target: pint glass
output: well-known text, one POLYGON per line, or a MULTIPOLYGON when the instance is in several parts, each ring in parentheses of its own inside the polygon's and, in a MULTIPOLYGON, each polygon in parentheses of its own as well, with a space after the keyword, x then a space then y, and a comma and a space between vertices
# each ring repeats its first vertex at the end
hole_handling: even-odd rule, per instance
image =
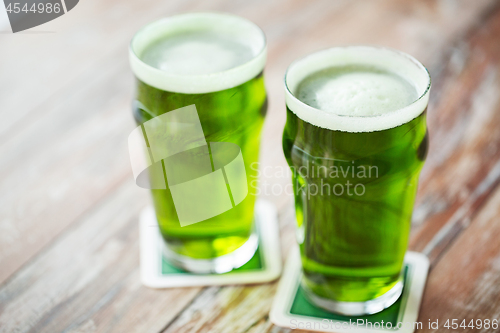
POLYGON ((236 16, 214 13, 193 13, 166 18, 145 26, 134 37, 130 46, 130 64, 136 78, 136 98, 133 104, 133 113, 138 126, 138 135, 144 135, 150 160, 149 179, 156 216, 165 245, 164 253, 171 262, 194 273, 227 272, 242 265, 254 255, 258 242, 253 223, 255 196, 249 187, 249 180, 257 177, 250 165, 258 160, 261 130, 266 110, 266 95, 262 73, 266 57, 265 35, 255 24, 236 16))
POLYGON ((283 136, 284 154, 292 172, 297 225, 297 239, 300 247, 303 272, 302 285, 308 298, 315 304, 330 311, 348 315, 360 315, 378 312, 394 303, 402 292, 402 266, 408 243, 412 211, 417 190, 418 177, 426 156, 428 145, 426 115, 430 86, 430 77, 424 66, 411 56, 394 50, 374 47, 352 46, 334 48, 314 53, 291 64, 285 76, 285 90, 287 110, 287 120, 283 136))

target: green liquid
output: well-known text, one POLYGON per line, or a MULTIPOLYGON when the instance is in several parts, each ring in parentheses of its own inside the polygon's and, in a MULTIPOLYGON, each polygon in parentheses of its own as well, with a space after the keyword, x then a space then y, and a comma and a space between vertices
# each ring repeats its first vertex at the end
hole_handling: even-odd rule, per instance
POLYGON ((398 281, 407 247, 413 206, 417 189, 418 176, 427 152, 428 143, 425 110, 420 116, 405 124, 391 129, 372 132, 351 133, 320 128, 303 121, 288 109, 287 120, 283 137, 283 148, 288 164, 295 170, 292 181, 294 186, 296 212, 298 227, 298 241, 300 246, 304 276, 302 282, 318 296, 338 301, 359 302, 370 300, 382 295, 391 289, 398 281), (320 192, 313 195, 317 187, 320 192))
POLYGON ((247 241, 253 231, 253 224, 255 197, 251 181, 257 178, 257 173, 249 166, 258 160, 260 141, 260 134, 267 106, 263 76, 260 75, 239 86, 221 91, 202 94, 186 94, 164 91, 148 85, 138 80, 137 85, 137 100, 143 104, 147 110, 137 109, 133 111, 137 123, 141 124, 157 116, 176 109, 190 105, 195 104, 207 142, 231 142, 237 144, 241 150, 246 170, 249 192, 246 198, 232 209, 224 213, 198 223, 181 227, 174 205, 170 190, 152 190, 152 197, 161 233, 169 248, 178 254, 200 259, 208 259, 227 254, 237 249, 247 241))

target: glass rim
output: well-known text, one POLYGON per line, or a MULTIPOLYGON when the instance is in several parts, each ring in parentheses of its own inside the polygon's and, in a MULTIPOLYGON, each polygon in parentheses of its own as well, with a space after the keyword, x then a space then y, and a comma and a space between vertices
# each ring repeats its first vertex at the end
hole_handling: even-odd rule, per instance
MULTIPOLYGON (((315 124, 299 116, 296 111, 291 109, 289 104, 293 105, 297 108, 301 108, 307 111, 314 112, 321 115, 324 118, 344 120, 343 123, 351 123, 364 120, 384 122, 387 118, 394 117, 398 113, 407 121, 390 123, 398 123, 394 126, 384 125, 365 126, 374 128, 357 130, 352 126, 340 126, 340 128, 334 128, 331 130, 339 130, 349 132, 367 132, 384 130, 399 126, 412 120, 424 112, 428 104, 429 94, 431 87, 431 77, 427 68, 414 57, 404 52, 391 48, 379 46, 363 45, 349 45, 345 46, 338 46, 325 49, 311 53, 293 61, 288 67, 284 76, 285 96, 287 107, 299 117, 303 120, 319 127, 330 129, 322 124, 315 124), (386 52, 405 60, 417 67, 421 73, 425 73, 426 82, 425 88, 421 89, 416 88, 419 93, 417 99, 401 108, 382 114, 361 116, 355 115, 343 115, 337 114, 313 107, 303 102, 295 96, 291 88, 288 80, 295 67, 316 57, 339 50, 350 50, 353 52, 364 50, 369 50, 375 52, 386 52), (421 108, 421 112, 413 112, 415 115, 409 119, 402 115, 412 109, 417 109, 421 108)), ((310 71, 306 76, 314 73, 322 69, 335 66, 334 64, 322 68, 310 71)), ((388 69, 389 72, 399 74, 396 72, 388 69)), ((371 63, 365 63, 355 63, 362 65, 371 63)))
MULTIPOLYGON (((264 70, 267 54, 267 40, 264 32, 258 25, 247 19, 236 15, 212 11, 179 14, 167 17, 151 22, 140 28, 133 36, 129 44, 129 61, 134 75, 143 82, 163 90, 181 93, 206 93, 219 91, 238 86, 257 76, 264 70), (161 38, 147 35, 155 32, 159 35, 165 35, 189 20, 200 29, 185 31, 208 31, 212 28, 226 24, 234 24, 242 31, 246 29, 247 34, 251 34, 261 44, 251 58, 243 63, 231 68, 213 73, 205 74, 186 75, 169 73, 146 63, 141 59, 140 54, 147 47, 161 38), (141 50, 137 50, 137 44, 141 40, 146 46, 141 50), (210 26, 205 22, 212 21, 210 26), (202 27, 204 22, 206 26, 202 27)), ((253 44, 247 41, 247 45, 253 44)))

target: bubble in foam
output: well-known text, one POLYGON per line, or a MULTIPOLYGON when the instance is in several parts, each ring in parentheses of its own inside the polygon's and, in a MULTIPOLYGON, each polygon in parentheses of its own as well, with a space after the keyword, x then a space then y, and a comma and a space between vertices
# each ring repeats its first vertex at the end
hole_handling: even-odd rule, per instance
POLYGON ((299 84, 296 95, 301 101, 315 108, 338 115, 355 116, 369 116, 380 115, 403 108, 415 101, 419 97, 416 88, 403 78, 395 74, 375 68, 366 66, 343 66, 327 68, 312 74, 307 77, 299 84))
POLYGON ((141 56, 142 61, 152 66, 170 74, 185 75, 205 75, 224 71, 241 65, 252 59, 254 55, 251 48, 247 45, 241 43, 237 40, 228 36, 211 32, 194 32, 180 34, 164 38, 148 47, 141 56))

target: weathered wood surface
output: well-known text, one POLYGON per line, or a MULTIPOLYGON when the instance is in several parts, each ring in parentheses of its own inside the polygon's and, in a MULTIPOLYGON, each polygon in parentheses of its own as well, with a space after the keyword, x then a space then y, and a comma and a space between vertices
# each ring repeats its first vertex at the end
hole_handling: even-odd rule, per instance
MULTIPOLYGON (((422 174, 410 247, 430 255, 432 266, 419 320, 500 318, 500 250, 499 246, 500 158, 500 3, 492 0, 464 1, 377 1, 107 1, 85 0, 66 16, 35 29, 53 33, 0 34, 0 41, 0 247, 0 332, 286 332, 290 330, 273 326, 267 316, 277 284, 162 290, 151 290, 140 285, 138 269, 138 213, 149 202, 148 193, 134 186, 127 154, 127 135, 134 126, 129 109, 133 88, 132 76, 128 68, 127 45, 135 30, 146 23, 160 17, 193 10, 222 10, 246 17, 262 26, 268 38, 269 54, 266 76, 270 107, 263 135, 262 163, 269 171, 263 182, 285 185, 290 180, 274 177, 273 173, 285 165, 281 149, 281 133, 285 118, 282 79, 285 69, 292 60, 316 50, 340 44, 377 44, 397 48, 413 54, 429 68, 433 81, 428 121, 431 135, 431 149, 422 174)), ((283 254, 294 243, 293 214, 290 197, 274 194, 270 190, 263 194, 279 207, 283 254)))

